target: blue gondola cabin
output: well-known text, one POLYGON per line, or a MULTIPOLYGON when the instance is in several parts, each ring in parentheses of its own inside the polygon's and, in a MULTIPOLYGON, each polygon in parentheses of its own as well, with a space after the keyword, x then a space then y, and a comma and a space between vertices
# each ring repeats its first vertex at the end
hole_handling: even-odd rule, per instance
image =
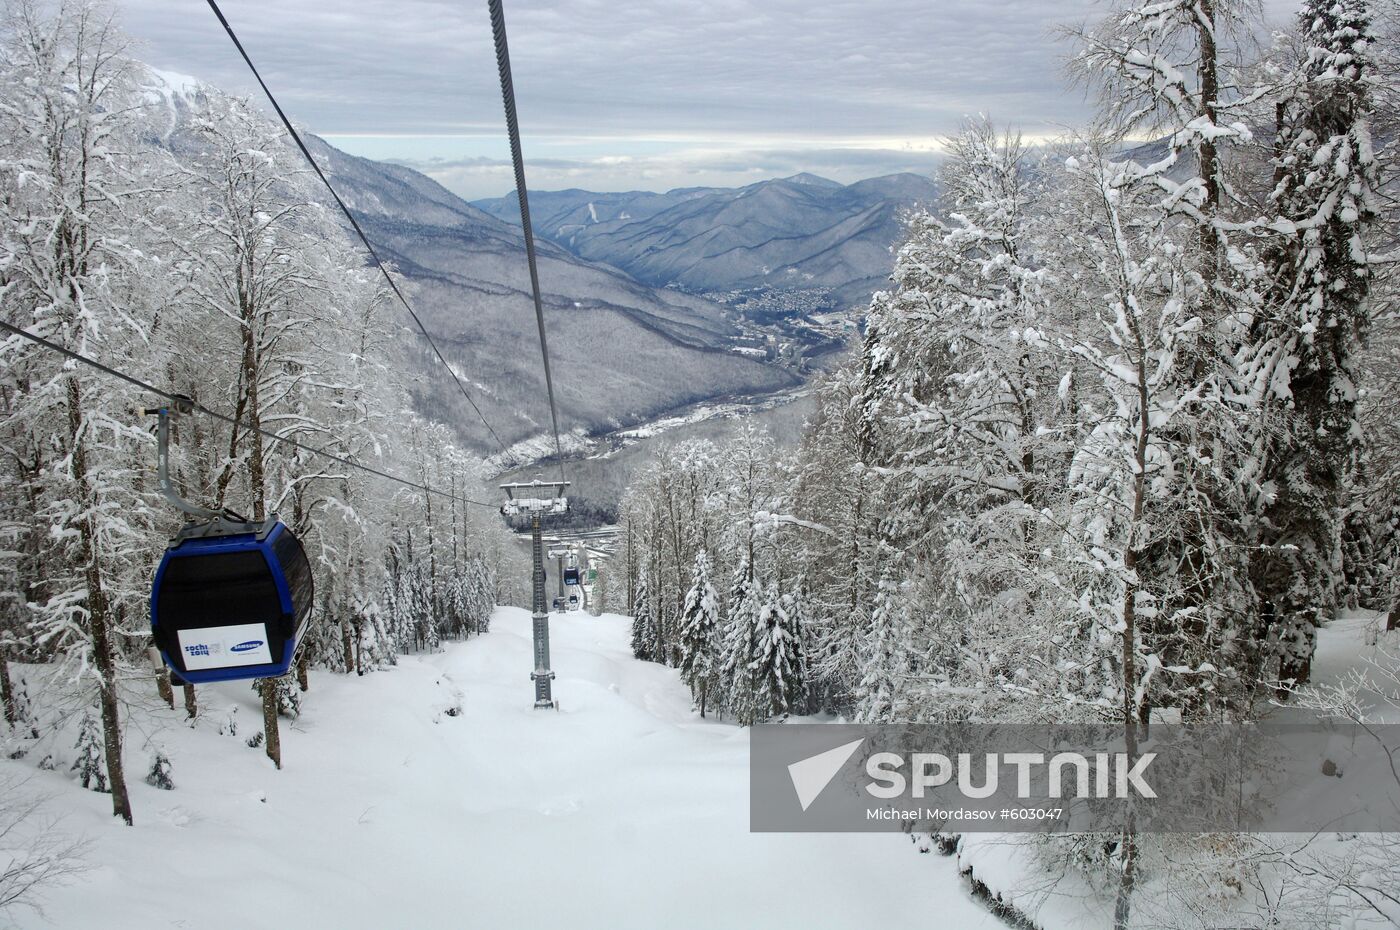
POLYGON ((226 680, 277 677, 289 672, 314 602, 314 585, 310 565, 299 539, 275 517, 261 524, 230 524, 222 521, 185 527, 168 547, 156 574, 151 601, 151 620, 155 642, 176 679, 195 684, 226 680))
POLYGON ((566 567, 564 570, 564 581, 565 585, 578 585, 580 582, 580 572, 578 568, 574 567, 566 567))

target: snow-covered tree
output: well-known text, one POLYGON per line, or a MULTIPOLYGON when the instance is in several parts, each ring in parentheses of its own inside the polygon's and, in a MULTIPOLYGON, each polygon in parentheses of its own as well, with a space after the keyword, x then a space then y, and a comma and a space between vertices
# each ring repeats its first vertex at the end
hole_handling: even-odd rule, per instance
POLYGON ((589 596, 589 604, 591 613, 595 616, 613 610, 612 583, 610 579, 610 568, 593 563, 592 570, 596 573, 589 596))
POLYGON ((752 699, 754 722, 805 712, 808 693, 805 674, 806 662, 801 625, 787 612, 792 603, 789 597, 779 595, 776 584, 770 583, 765 591, 755 619, 754 648, 751 669, 754 691, 752 699))
MULTIPOLYGON (((179 88, 128 57, 107 10, 76 0, 43 5, 17 0, 0 17, 0 319, 236 418, 238 425, 196 415, 174 423, 173 478, 185 497, 262 518, 277 513, 301 538, 317 576, 317 601, 295 672, 303 690, 313 665, 364 671, 393 659, 396 649, 382 597, 426 618, 412 643, 419 648, 485 625, 498 588, 508 595, 513 545, 497 518, 434 494, 430 503, 353 464, 409 475, 456 497, 480 497, 481 463, 454 444, 446 430, 406 415, 410 395, 391 357, 383 284, 319 201, 324 195, 279 130, 249 104, 205 86, 179 88), (419 556, 416 578, 385 583, 393 548, 419 556), (334 463, 282 439, 327 448, 352 464, 334 463)), ((23 686, 11 680, 10 660, 64 662, 94 698, 102 730, 101 760, 117 816, 132 820, 122 769, 120 708, 132 683, 145 680, 150 571, 179 516, 159 498, 152 478, 153 438, 133 411, 157 400, 11 334, 0 340, 0 685, 8 725, 24 725, 23 686)), ((276 716, 302 699, 295 686, 282 682, 264 689, 269 755, 277 756, 276 716)), ((185 687, 186 708, 194 715, 195 689, 185 687)))
POLYGON ((759 599, 750 563, 744 560, 736 571, 725 604, 720 661, 716 684, 723 698, 723 707, 742 725, 753 723, 755 689, 751 666, 755 649, 759 599))
POLYGON ((75 747, 77 754, 71 768, 84 788, 103 793, 109 790, 106 769, 103 759, 103 747, 98 725, 90 712, 85 711, 81 719, 75 747))
MULTIPOLYGON (((0 58, 0 314, 8 321, 75 351, 112 358, 136 357, 151 327, 148 281, 137 270, 140 243, 135 215, 144 189, 129 113, 137 102, 123 39, 106 10, 68 2, 51 11, 25 0, 6 7, 0 58)), ((35 642, 95 673, 102 724, 106 773, 115 815, 132 822, 122 765, 118 686, 123 619, 139 617, 140 596, 132 558, 151 544, 149 513, 133 482, 132 449, 141 447, 142 436, 129 414, 134 399, 128 386, 103 381, 16 336, 0 340, 0 428, 12 473, 7 485, 18 493, 21 574, 35 642)))
MULTIPOLYGON (((215 468, 213 499, 215 507, 229 507, 260 523, 270 516, 284 478, 276 463, 286 451, 271 444, 260 431, 283 420, 297 421, 304 378, 316 368, 305 341, 319 308, 308 221, 316 210, 306 196, 285 179, 296 170, 274 127, 237 101, 229 101, 203 117, 194 130, 207 147, 190 181, 206 211, 194 218, 181 266, 187 271, 192 319, 222 321, 220 327, 199 326, 205 338, 219 345, 234 368, 218 382, 232 387, 225 404, 242 424, 229 426, 226 453, 215 468)), ((266 753, 277 768, 282 767, 276 681, 261 682, 266 753)))
POLYGON ((147 784, 161 790, 173 790, 175 786, 172 776, 172 768, 170 760, 163 751, 157 749, 152 752, 151 765, 145 780, 147 784))
POLYGON ((699 706, 701 718, 705 716, 708 696, 715 687, 720 657, 719 626, 719 597, 709 578, 709 557, 702 549, 695 557, 692 585, 686 597, 679 634, 681 675, 699 706))
POLYGON ((998 136, 988 121, 977 121, 951 140, 950 162, 941 174, 948 189, 946 222, 924 211, 909 220, 909 238, 895 259, 894 288, 873 298, 864 354, 863 403, 868 420, 882 431, 883 454, 876 449, 876 463, 889 465, 905 498, 920 516, 933 506, 947 506, 949 496, 970 497, 965 506, 980 510, 1010 497, 1034 503, 1045 465, 1036 459, 1043 405, 1053 397, 1054 376, 1032 338, 1047 320, 1040 285, 1047 273, 1031 260, 1027 231, 1031 199, 1026 150, 1017 136, 998 136))
POLYGON ((868 467, 864 423, 860 400, 860 373, 853 364, 838 369, 821 389, 817 412, 808 425, 799 450, 795 517, 824 529, 804 532, 805 576, 810 581, 809 614, 811 689, 814 702, 821 708, 836 711, 848 709, 861 678, 860 647, 881 570, 880 522, 884 511, 883 478, 868 467))
POLYGON ((658 650, 659 635, 652 607, 653 600, 647 578, 644 574, 638 581, 633 600, 633 616, 631 626, 631 644, 633 655, 642 661, 658 661, 660 657, 658 650))
POLYGON ((1303 59, 1277 108, 1274 173, 1264 255, 1270 282, 1267 307, 1256 317, 1245 357, 1245 381, 1272 428, 1261 477, 1269 492, 1260 517, 1259 546, 1253 569, 1267 633, 1279 656, 1278 678, 1286 682, 1308 681, 1317 625, 1336 610, 1343 573, 1344 501, 1352 491, 1363 438, 1357 413, 1360 345, 1369 328, 1372 232, 1378 213, 1378 175, 1369 126, 1370 36, 1368 5, 1364 0, 1309 0, 1298 17, 1303 59))
POLYGON ((889 574, 881 579, 872 607, 869 628, 862 645, 863 663, 863 676, 857 691, 856 720, 867 723, 891 722, 905 719, 910 672, 909 658, 912 621, 907 600, 907 590, 889 574))
POLYGON ((1243 196, 1244 149, 1254 138, 1245 121, 1256 112, 1257 95, 1248 92, 1241 66, 1251 6, 1231 0, 1171 0, 1165 3, 1124 3, 1096 27, 1080 33, 1076 63, 1102 92, 1107 137, 1095 147, 1109 146, 1113 154, 1088 156, 1089 173, 1111 178, 1107 194, 1086 200, 1102 218, 1105 198, 1115 199, 1124 246, 1111 245, 1108 251, 1128 257, 1107 262, 1091 257, 1083 264, 1104 266, 1100 280, 1125 279, 1146 316, 1144 347, 1161 340, 1174 371, 1159 373, 1161 362, 1154 360, 1155 398, 1170 409, 1169 423, 1151 424, 1170 470, 1162 471, 1172 490, 1150 495, 1175 529, 1168 534, 1154 515, 1147 521, 1154 531, 1137 555, 1137 575, 1173 580, 1173 591, 1155 607, 1154 628, 1155 652, 1168 668, 1197 668, 1206 662, 1220 672, 1209 683, 1191 675, 1161 675, 1145 704, 1182 706, 1192 716, 1252 702, 1257 685, 1259 603, 1248 577, 1248 559, 1257 513, 1268 494, 1256 449, 1267 441, 1269 425, 1258 416, 1255 401, 1239 384, 1237 363, 1252 321, 1264 305, 1264 276, 1256 245, 1246 233, 1257 228, 1243 196), (1181 317, 1177 332, 1152 331, 1148 298, 1181 317), (1125 157, 1117 153, 1127 136, 1147 132, 1163 142, 1125 157))

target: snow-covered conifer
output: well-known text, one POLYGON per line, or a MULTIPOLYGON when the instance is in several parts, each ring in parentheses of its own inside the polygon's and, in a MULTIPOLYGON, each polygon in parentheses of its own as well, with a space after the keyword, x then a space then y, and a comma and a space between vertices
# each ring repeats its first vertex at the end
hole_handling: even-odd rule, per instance
POLYGON ((726 601, 722 633, 722 645, 717 684, 723 698, 723 707, 742 725, 749 725, 753 720, 754 685, 751 667, 755 644, 755 637, 759 597, 749 564, 745 559, 737 570, 726 601))
POLYGON ((658 632, 653 612, 651 591, 645 573, 638 582, 634 596, 633 615, 631 626, 631 643, 633 655, 642 661, 658 661, 660 657, 658 653, 658 632))
POLYGON ((70 770, 76 773, 82 787, 102 793, 109 791, 106 768, 103 758, 104 751, 98 725, 90 711, 85 710, 81 718, 75 747, 78 752, 70 770))
POLYGON ((172 767, 169 759, 163 751, 156 749, 152 755, 151 767, 145 779, 148 784, 161 790, 173 790, 175 786, 171 773, 172 767))
POLYGON ((1274 175, 1264 257, 1269 274, 1268 303, 1252 328, 1242 376, 1272 430, 1263 447, 1262 481, 1271 489, 1260 515, 1260 538, 1253 569, 1268 637, 1278 653, 1278 678, 1292 682, 1308 680, 1317 626, 1335 611, 1343 578, 1344 499, 1352 492, 1363 437, 1357 417, 1359 354, 1370 320, 1372 230, 1379 212, 1378 173, 1369 124, 1372 72, 1369 4, 1363 0, 1308 0, 1298 18, 1302 56, 1285 98, 1277 106, 1274 175))
POLYGON ((765 591, 755 619, 754 648, 751 670, 754 691, 752 701, 754 722, 784 717, 806 710, 807 684, 804 674, 805 661, 800 627, 789 614, 790 598, 779 596, 776 584, 770 583, 765 591))
POLYGON ((707 700, 715 687, 720 657, 719 626, 719 597, 709 578, 709 557, 702 549, 695 557, 692 586, 687 594, 679 635, 681 655, 679 665, 682 678, 690 688, 704 718, 706 712, 707 700))
POLYGON ((911 621, 906 591, 892 576, 887 575, 881 579, 872 609, 869 628, 862 646, 864 673, 856 694, 856 720, 867 723, 902 721, 907 710, 905 695, 909 682, 909 652, 911 645, 911 621))

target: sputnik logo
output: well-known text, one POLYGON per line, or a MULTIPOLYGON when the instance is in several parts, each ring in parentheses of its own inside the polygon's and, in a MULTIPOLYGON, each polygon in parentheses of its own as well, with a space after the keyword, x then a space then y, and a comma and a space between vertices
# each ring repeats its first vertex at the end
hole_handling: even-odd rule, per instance
POLYGON ((788 770, 795 791, 803 811, 807 810, 851 757, 864 741, 864 737, 790 764, 788 770))

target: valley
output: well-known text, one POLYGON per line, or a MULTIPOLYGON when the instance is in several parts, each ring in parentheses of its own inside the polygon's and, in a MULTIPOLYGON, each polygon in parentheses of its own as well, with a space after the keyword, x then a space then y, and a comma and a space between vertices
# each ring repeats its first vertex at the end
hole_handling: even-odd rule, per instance
MULTIPOLYGON (((656 446, 693 439, 724 440, 740 422, 751 421, 768 430, 779 442, 797 442, 803 422, 814 410, 815 397, 812 385, 804 384, 786 391, 739 397, 715 398, 682 408, 639 425, 619 429, 570 444, 566 450, 566 471, 573 486, 570 490, 572 512, 568 517, 556 518, 554 526, 575 529, 611 524, 618 518, 617 507, 624 491, 639 469, 645 466, 656 446)), ((553 476, 552 449, 541 442, 538 461, 504 471, 497 477, 500 482, 528 481, 537 476, 553 476)))
MULTIPOLYGON (((738 417, 757 415, 772 421, 796 419, 810 382, 857 337, 867 299, 887 278, 891 249, 901 236, 900 211, 938 195, 935 182, 915 175, 895 175, 843 186, 809 174, 732 189, 704 188, 655 193, 531 192, 532 211, 537 214, 543 297, 558 390, 563 444, 579 477, 580 520, 595 520, 615 507, 618 493, 653 442, 724 431, 738 417)), ((409 282, 429 330, 481 393, 476 400, 507 446, 493 449, 473 412, 435 370, 436 362, 410 333, 399 341, 405 367, 417 373, 414 399, 421 413, 448 425, 505 480, 531 475, 555 455, 547 423, 515 196, 467 204, 428 177, 406 167, 356 158, 315 139, 316 153, 377 245, 409 282)))
MULTIPOLYGON (((576 190, 531 192, 531 209, 538 233, 581 258, 620 269, 641 283, 705 293, 750 289, 823 295, 832 307, 841 309, 863 305, 888 275, 892 247, 903 237, 902 214, 914 205, 931 205, 940 197, 941 187, 929 177, 904 172, 844 185, 806 172, 734 188, 681 188, 662 193, 644 192, 604 193, 576 190)), ((473 206, 509 222, 519 222, 519 208, 513 196, 476 201, 473 206)))

